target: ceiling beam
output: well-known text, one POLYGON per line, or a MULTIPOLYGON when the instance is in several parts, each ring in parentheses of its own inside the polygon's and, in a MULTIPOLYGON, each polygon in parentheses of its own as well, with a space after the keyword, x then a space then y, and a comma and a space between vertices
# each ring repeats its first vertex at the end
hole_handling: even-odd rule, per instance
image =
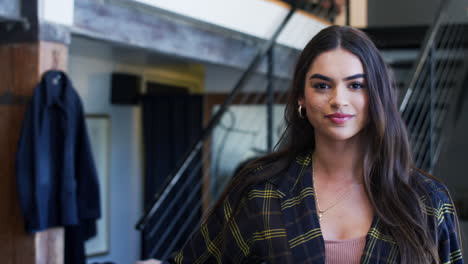
MULTIPOLYGON (((232 67, 241 69, 245 69, 254 57, 258 48, 266 41, 255 37, 188 18, 137 2, 125 0, 75 0, 74 24, 71 30, 72 34, 100 40, 112 42, 132 47, 146 49, 154 52, 186 59, 232 67)), ((275 48, 275 77, 290 78, 296 58, 300 54, 298 50, 277 44, 275 48)), ((259 67, 259 72, 266 72, 266 62, 259 67)))

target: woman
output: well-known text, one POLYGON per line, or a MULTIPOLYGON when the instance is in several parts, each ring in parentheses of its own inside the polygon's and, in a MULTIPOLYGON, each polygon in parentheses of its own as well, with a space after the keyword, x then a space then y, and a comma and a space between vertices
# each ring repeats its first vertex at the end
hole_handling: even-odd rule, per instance
POLYGON ((318 33, 306 46, 300 56, 294 74, 292 89, 285 113, 288 128, 283 138, 281 150, 251 163, 237 175, 201 226, 192 236, 181 251, 174 255, 171 263, 431 263, 463 263, 460 247, 457 218, 446 187, 435 179, 414 168, 404 124, 397 108, 393 81, 377 49, 363 32, 349 27, 331 26, 318 33))

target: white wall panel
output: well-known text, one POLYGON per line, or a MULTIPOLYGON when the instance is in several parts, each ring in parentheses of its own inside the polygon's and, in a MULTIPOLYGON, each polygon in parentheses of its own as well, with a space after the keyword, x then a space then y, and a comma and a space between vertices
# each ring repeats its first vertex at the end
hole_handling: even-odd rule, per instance
POLYGON ((45 21, 68 26, 73 26, 73 20, 74 0, 39 0, 39 15, 40 19, 45 21))

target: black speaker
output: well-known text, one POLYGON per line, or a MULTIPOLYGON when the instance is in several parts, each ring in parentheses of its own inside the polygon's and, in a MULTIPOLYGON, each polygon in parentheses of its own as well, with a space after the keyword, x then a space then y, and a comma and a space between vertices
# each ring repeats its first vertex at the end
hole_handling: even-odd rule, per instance
POLYGON ((140 92, 141 78, 136 75, 124 73, 112 73, 111 80, 111 104, 135 105, 139 103, 140 97, 140 92))

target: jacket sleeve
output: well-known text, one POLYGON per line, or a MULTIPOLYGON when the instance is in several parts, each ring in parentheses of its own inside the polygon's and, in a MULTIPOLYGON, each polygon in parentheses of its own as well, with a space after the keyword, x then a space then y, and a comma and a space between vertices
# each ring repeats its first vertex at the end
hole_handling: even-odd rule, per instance
POLYGON ((440 263, 445 263, 460 264, 464 263, 462 255, 462 251, 460 243, 460 238, 458 234, 456 220, 457 216, 455 213, 454 206, 452 201, 445 186, 443 186, 438 192, 438 197, 435 211, 438 227, 438 243, 440 263))
POLYGON ((257 218, 261 215, 258 210, 256 204, 248 199, 247 195, 243 195, 239 198, 239 192, 233 190, 219 206, 213 209, 212 213, 203 221, 201 225, 191 236, 184 246, 181 251, 175 253, 173 257, 166 263, 175 263, 179 264, 186 263, 242 263, 246 261, 255 262, 255 258, 252 256, 251 251, 257 224, 257 218), (232 216, 234 211, 238 212, 232 216), (238 206, 238 211, 234 208, 238 206))
POLYGON ((24 217, 26 231, 31 232, 37 231, 39 227, 39 222, 37 209, 35 183, 36 182, 35 175, 35 147, 34 134, 36 130, 34 128, 34 108, 36 104, 33 100, 27 108, 19 141, 16 156, 16 176, 18 197, 22 213, 24 217))

